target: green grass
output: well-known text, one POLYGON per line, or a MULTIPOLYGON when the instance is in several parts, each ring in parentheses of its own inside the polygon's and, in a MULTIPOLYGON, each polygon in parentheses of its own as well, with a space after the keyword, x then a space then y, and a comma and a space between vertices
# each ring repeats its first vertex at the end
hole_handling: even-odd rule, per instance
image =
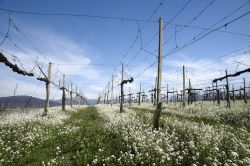
MULTIPOLYGON (((7 131, 11 132, 0 137, 11 149, 21 152, 10 162, 3 162, 3 165, 23 165, 27 166, 52 165, 116 165, 140 165, 142 161, 148 160, 149 163, 158 157, 155 149, 158 145, 155 147, 150 145, 145 148, 138 142, 137 138, 145 134, 143 129, 141 133, 136 133, 136 137, 132 137, 131 130, 125 130, 131 126, 136 126, 141 124, 134 124, 126 123, 122 124, 115 119, 110 121, 104 116, 97 112, 96 107, 88 107, 75 111, 65 111, 69 116, 60 124, 53 125, 44 123, 34 122, 27 122, 20 127, 20 125, 7 125, 0 128, 1 131, 7 131), (23 138, 37 132, 42 133, 37 137, 33 137, 34 139, 30 141, 23 138), (152 160, 147 158, 146 154, 153 156, 152 160), (15 141, 20 141, 19 145, 12 144, 15 141), (112 125, 106 125, 113 122, 117 122, 112 125), (139 156, 140 153, 140 159, 132 156, 139 156), (128 136, 125 140, 122 136, 128 136), (138 143, 137 150, 134 148, 138 143), (138 150, 138 146, 143 148, 138 150), (127 125, 124 130, 124 125, 127 125), (22 148, 25 150, 20 150, 22 148)), ((212 130, 220 130, 220 123, 212 120, 195 117, 190 117, 183 115, 175 114, 171 112, 164 112, 162 116, 160 123, 161 128, 167 131, 170 139, 173 134, 173 140, 169 144, 173 147, 175 151, 181 152, 185 149, 190 150, 188 142, 192 141, 197 143, 195 152, 199 152, 199 159, 200 163, 208 163, 210 162, 204 161, 212 150, 205 140, 196 129, 189 126, 191 125, 201 124, 218 126, 212 130), (179 145, 180 142, 185 144, 184 148, 179 145), (182 123, 190 125, 183 126, 182 123), (164 117, 169 121, 164 121, 164 117)), ((223 138, 218 137, 219 141, 226 141, 220 143, 211 147, 217 147, 229 153, 227 156, 231 154, 232 149, 244 157, 244 152, 233 148, 240 146, 234 146, 235 140, 231 140, 231 135, 235 139, 240 141, 245 144, 249 142, 247 135, 241 134, 241 130, 237 130, 236 125, 235 128, 225 129, 226 133, 224 133, 223 138)), ((142 124, 151 124, 153 109, 147 108, 129 107, 137 113, 132 116, 140 120, 142 124)), ((186 153, 189 155, 184 155, 183 163, 191 163, 194 159, 188 158, 195 156, 192 149, 186 153)), ((0 150, 0 161, 2 153, 6 159, 13 157, 12 153, 5 152, 6 147, 0 150)), ((174 164, 178 162, 176 158, 172 157, 170 161, 174 164)), ((167 151, 168 149, 162 144, 163 149, 167 151)), ((224 162, 227 159, 218 159, 224 162)), ((234 123, 227 121, 229 125, 234 123)), ((210 145, 213 145, 213 140, 210 145)))
MULTIPOLYGON (((208 117, 202 117, 190 116, 183 114, 178 114, 174 112, 164 112, 163 111, 162 116, 170 116, 179 120, 187 120, 198 123, 202 123, 210 125, 220 125, 222 124, 231 126, 237 129, 239 127, 246 127, 247 130, 250 131, 250 124, 243 124, 239 123, 239 119, 249 119, 249 117, 250 117, 248 112, 241 112, 237 114, 237 118, 236 119, 234 114, 227 113, 229 114, 225 115, 223 114, 218 116, 220 117, 219 121, 208 117)), ((138 112, 138 114, 143 114, 143 112, 148 112, 153 113, 153 111, 149 108, 130 107, 128 107, 138 112)))
MULTIPOLYGON (((48 132, 51 136, 46 140, 42 140, 38 139, 33 141, 33 145, 30 149, 26 146, 26 150, 32 153, 22 153, 23 157, 17 158, 14 165, 20 165, 31 166, 44 165, 41 163, 56 165, 86 165, 89 163, 91 164, 94 159, 98 159, 97 165, 103 163, 107 163, 98 158, 98 156, 110 156, 114 154, 119 154, 121 150, 126 149, 126 145, 122 138, 118 135, 113 132, 108 131, 104 130, 103 126, 104 120, 98 115, 95 107, 87 107, 87 108, 79 110, 76 112, 71 113, 70 118, 64 121, 64 123, 56 126, 51 127, 47 126, 42 129, 44 130, 48 130, 48 132), (65 134, 59 134, 63 131, 65 131, 67 126, 76 127, 79 129, 74 132, 69 132, 65 134)), ((11 136, 8 139, 14 140, 19 139, 11 136)), ((35 126, 40 124, 28 124, 35 126)), ((23 134, 28 131, 23 130, 23 134)))

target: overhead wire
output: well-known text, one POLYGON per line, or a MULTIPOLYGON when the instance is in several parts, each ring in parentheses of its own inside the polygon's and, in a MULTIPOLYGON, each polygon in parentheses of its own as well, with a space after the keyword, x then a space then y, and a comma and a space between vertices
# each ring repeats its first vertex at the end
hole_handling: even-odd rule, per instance
MULTIPOLYGON (((202 33, 200 33, 193 38, 192 40, 185 43, 180 47, 176 49, 171 50, 170 52, 163 56, 163 59, 170 55, 179 51, 190 45, 191 45, 200 40, 208 35, 212 33, 216 30, 221 28, 227 26, 243 17, 244 17, 250 13, 250 12, 247 12, 222 25, 208 32, 201 36, 199 35, 202 33)), ((221 19, 211 26, 210 27, 210 28, 214 26, 223 21, 230 16, 241 9, 242 8, 249 4, 250 1, 246 2, 248 3, 245 3, 239 7, 228 14, 228 15, 221 19)), ((154 66, 157 62, 156 60, 154 63, 153 63, 145 69, 140 73, 135 76, 135 78, 138 78, 140 76, 149 69, 154 66)))
MULTIPOLYGON (((22 29, 18 27, 17 24, 15 24, 12 18, 11 22, 14 27, 18 33, 21 33, 24 38, 30 42, 33 47, 40 55, 41 57, 42 55, 42 58, 48 62, 50 62, 52 61, 48 59, 50 58, 48 58, 42 53, 40 49, 37 48, 39 47, 36 47, 32 40, 21 30, 22 29)), ((35 64, 31 71, 35 69, 34 68, 38 65, 38 57, 35 59, 31 56, 25 51, 24 50, 24 49, 19 46, 9 38, 14 45, 16 47, 23 51, 23 52, 31 58, 35 60, 35 64)), ((45 70, 47 69, 44 69, 44 65, 43 64, 44 64, 43 62, 41 67, 41 68, 45 70)), ((63 75, 62 72, 61 75, 63 75)))
MULTIPOLYGON (((198 71, 200 73, 206 73, 208 70, 215 71, 217 70, 212 67, 212 69, 206 68, 204 67, 211 66, 213 64, 218 63, 222 60, 219 59, 226 57, 227 56, 235 57, 240 56, 245 54, 249 54, 250 52, 250 51, 243 51, 245 52, 234 55, 233 53, 231 54, 227 54, 217 57, 217 59, 211 62, 207 63, 203 64, 205 63, 202 63, 195 66, 201 66, 198 68, 196 67, 195 67, 192 69, 189 70, 195 70, 196 72, 198 71), (201 68, 203 69, 199 70, 199 68, 201 68)), ((231 65, 226 65, 228 66, 232 65, 230 64, 231 65)), ((246 60, 247 59, 243 60, 246 61, 246 60)))
POLYGON ((138 30, 136 37, 134 39, 127 50, 123 56, 122 61, 123 63, 125 59, 128 54, 134 46, 139 37, 141 38, 139 39, 143 39, 141 37, 141 33, 144 28, 145 28, 148 23, 157 12, 163 4, 165 0, 161 0, 161 2, 157 5, 156 9, 154 9, 153 13, 152 13, 148 19, 147 19, 148 21, 144 23, 142 27, 139 29, 138 30))
MULTIPOLYGON (((198 34, 198 38, 194 37, 195 40, 188 41, 191 42, 183 45, 182 44, 182 49, 190 45, 206 36, 215 31, 218 31, 220 28, 228 26, 228 25, 237 20, 249 14, 249 12, 246 13, 231 21, 225 24, 224 24, 221 26, 214 29, 208 28, 210 29, 206 28, 202 29, 207 31, 208 30, 210 31, 204 35, 200 36, 198 34)), ((180 51, 180 49, 175 49, 177 50, 171 50, 174 52, 170 52, 166 54, 163 58, 165 58, 165 57, 178 51, 180 51)), ((140 20, 136 20, 138 24, 138 21, 140 21, 140 20)), ((142 39, 141 41, 141 47, 142 45, 142 39)), ((190 3, 191 1, 192 0, 188 1, 190 3)), ((139 35, 141 35, 141 30, 140 33, 139 35)), ((139 29, 140 29, 139 25, 138 28, 139 29)), ((154 62, 153 66, 155 64, 154 62)), ((144 51, 143 48, 142 50, 144 51)))
MULTIPOLYGON (((30 56, 28 52, 27 52, 20 46, 12 40, 9 36, 9 34, 7 38, 10 39, 7 41, 9 41, 15 46, 13 47, 20 49, 23 53, 24 51, 24 54, 32 59, 36 60, 35 61, 35 65, 32 65, 31 70, 32 71, 34 71, 36 66, 37 66, 39 62, 38 61, 38 57, 35 59, 31 56, 30 56)), ((20 59, 16 56, 14 55, 10 55, 13 57, 15 57, 14 60, 19 62, 19 63, 24 70, 25 71, 27 71, 24 66, 29 67, 26 63, 22 63, 20 59)), ((58 77, 57 75, 54 80, 52 78, 51 81, 52 85, 56 86, 54 87, 59 87, 59 85, 55 83, 58 81, 55 81, 56 77, 58 77)), ((46 71, 47 70, 47 66, 46 69, 43 62, 41 66, 40 67, 40 68, 46 71)), ((12 24, 16 26, 17 31, 20 31, 20 28, 17 28, 16 24, 12 24)), ((36 74, 36 76, 34 77, 41 78, 38 75, 40 74, 36 74)), ((28 37, 24 34, 23 34, 27 40, 28 40, 28 37)), ((47 60, 49 59, 44 56, 43 58, 46 60, 47 60)), ((39 52, 41 55, 43 54, 39 51, 39 52)), ((34 44, 33 46, 37 48, 34 44)), ((61 75, 63 75, 62 72, 61 75)), ((39 50, 38 48, 37 50, 39 50)), ((45 65, 47 65, 46 63, 45 65)), ((41 74, 41 71, 40 72, 41 74)))
POLYGON ((201 36, 200 35, 201 33, 197 35, 191 40, 187 42, 185 42, 182 46, 177 48, 178 49, 172 49, 170 52, 163 56, 163 58, 164 58, 183 49, 188 46, 193 44, 198 41, 212 33, 217 29, 219 29, 223 27, 227 26, 232 23, 238 20, 243 17, 247 16, 250 12, 247 12, 234 19, 218 27, 217 28, 210 31, 201 36))
POLYGON ((0 8, 1 11, 10 12, 18 14, 34 15, 47 16, 62 16, 79 17, 97 18, 100 19, 109 19, 119 21, 125 22, 123 21, 138 22, 136 21, 145 22, 150 22, 154 23, 158 21, 152 20, 139 19, 133 18, 124 17, 112 16, 95 15, 87 14, 83 14, 65 13, 57 13, 41 12, 37 12, 25 11, 9 9, 0 8))
POLYGON ((6 34, 0 44, 0 48, 4 43, 7 38, 8 38, 10 29, 11 25, 10 27, 11 21, 10 13, 9 11, 8 25, 8 26, 6 34))
MULTIPOLYGON (((192 1, 193 0, 188 0, 174 15, 168 22, 163 25, 163 29, 165 29, 165 27, 169 24, 183 11, 192 1)), ((144 45, 144 46, 138 50, 136 54, 129 60, 127 64, 129 65, 139 54, 142 49, 143 48, 145 48, 148 44, 154 40, 154 39, 158 34, 158 32, 156 32, 144 45)))
MULTIPOLYGON (((213 5, 216 0, 213 0, 209 2, 201 11, 190 20, 186 23, 187 24, 181 27, 183 28, 179 30, 174 33, 176 34, 171 35, 169 39, 165 42, 163 43, 166 44, 170 41, 168 40, 170 40, 174 37, 176 38, 177 33, 178 33, 183 30, 184 27, 186 27, 192 23, 193 22, 197 20, 198 18, 199 17, 210 7, 213 5)), ((176 26, 175 27, 175 31, 177 27, 177 26, 181 26, 176 24, 175 25, 170 22, 169 24, 172 25, 176 26)))

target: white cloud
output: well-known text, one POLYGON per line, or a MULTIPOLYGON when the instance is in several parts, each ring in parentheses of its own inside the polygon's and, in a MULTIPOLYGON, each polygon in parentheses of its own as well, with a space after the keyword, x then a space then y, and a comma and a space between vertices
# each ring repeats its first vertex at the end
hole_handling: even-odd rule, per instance
MULTIPOLYGON (((186 69, 186 88, 188 85, 188 79, 191 79, 191 83, 192 87, 197 88, 205 88, 212 85, 212 80, 216 78, 221 77, 225 75, 225 69, 227 69, 229 73, 234 73, 237 66, 237 71, 239 71, 248 68, 250 63, 250 54, 237 54, 237 56, 231 56, 219 59, 208 59, 200 58, 195 60, 193 59, 189 59, 188 56, 182 56, 177 60, 168 60, 164 66, 168 66, 168 68, 163 70, 162 81, 162 86, 166 88, 167 84, 170 90, 175 89, 181 90, 183 82, 182 77, 182 66, 185 65, 186 69), (238 68, 236 61, 241 61, 245 64, 238 64, 238 68)), ((134 90, 134 92, 139 90, 139 83, 141 82, 144 87, 146 91, 154 87, 155 79, 157 73, 156 70, 156 66, 154 66, 141 75, 141 77, 137 78, 133 84, 127 86, 134 90)), ((139 65, 133 69, 130 73, 134 73, 131 75, 136 75, 139 73, 143 72, 145 68, 150 65, 140 64, 144 66, 143 67, 139 65)), ((240 76, 236 78, 230 78, 230 85, 233 84, 237 85, 237 80, 241 80, 244 76, 240 76)), ((224 84, 224 81, 217 83, 224 84)), ((126 88, 126 92, 128 92, 128 88, 126 88)), ((167 91, 163 88, 163 92, 167 91)))
MULTIPOLYGON (((43 61, 44 68, 43 69, 46 74, 47 72, 47 62, 42 56, 47 57, 52 63, 52 79, 53 78, 60 76, 56 69, 58 69, 74 82, 76 84, 81 85, 81 81, 87 82, 86 86, 93 84, 93 85, 86 88, 85 94, 87 98, 96 98, 99 89, 95 88, 94 83, 97 82, 101 82, 103 78, 100 70, 93 66, 87 65, 56 65, 59 64, 91 64, 92 62, 90 57, 94 57, 94 56, 89 47, 87 52, 83 43, 80 43, 66 36, 55 32, 51 32, 47 30, 40 30, 36 29, 34 30, 30 30, 29 32, 31 40, 36 41, 35 45, 39 46, 39 50, 42 50, 42 55, 35 49, 31 46, 21 42, 17 38, 16 41, 12 33, 12 37, 16 43, 26 51, 28 55, 24 53, 24 52, 9 45, 4 48, 7 52, 3 52, 8 55, 8 59, 14 62, 11 55, 15 55, 20 60, 23 65, 25 70, 30 71, 34 66, 36 58, 39 57, 38 61, 41 67, 43 61), (58 76, 53 75, 57 73, 58 76), (39 39, 37 40, 32 40, 33 39, 39 39)), ((16 84, 16 82, 19 82, 22 88, 18 94, 32 94, 32 90, 36 89, 36 83, 30 83, 30 79, 25 79, 21 82, 16 80, 17 76, 12 74, 11 78, 3 79, 0 84, 4 89, 0 91, 0 96, 8 96, 12 95, 13 88, 16 84)), ((45 94, 45 87, 41 85, 36 96, 37 97, 44 98, 45 94)), ((38 68, 35 68, 34 73, 38 76, 40 72, 38 68)), ((3 74, 13 73, 9 70, 5 70, 3 74)), ((58 99, 62 95, 56 95, 58 99)), ((19 62, 17 61, 18 66, 21 66, 19 62)), ((7 68, 5 65, 3 68, 7 68)), ((53 89, 57 91, 54 87, 53 89)), ((69 83, 69 79, 67 82, 69 83)), ((40 82, 36 81, 38 83, 40 82)))
MULTIPOLYGON (((18 85, 17 88, 16 95, 25 95, 29 96, 38 97, 44 100, 46 92, 45 91, 45 83, 38 81, 34 80, 33 78, 29 78, 22 80, 18 80, 17 77, 19 77, 20 76, 15 76, 16 78, 13 77, 13 76, 9 76, 6 75, 2 76, 3 80, 3 81, 0 82, 0 86, 5 88, 1 88, 1 92, 0 96, 12 96, 14 93, 15 86, 18 85)), ((54 97, 59 95, 57 89, 53 88, 51 88, 51 99, 54 97)))
MULTIPOLYGON (((102 90, 106 83, 108 83, 103 80, 112 79, 107 77, 109 77, 112 73, 103 74, 103 71, 96 67, 87 65, 55 65, 58 64, 91 64, 93 58, 95 59, 102 56, 94 54, 98 51, 93 48, 88 47, 86 43, 76 41, 71 38, 61 34, 47 30, 41 29, 28 29, 30 38, 34 41, 36 46, 38 45, 44 56, 49 58, 52 62, 57 63, 52 65, 52 73, 56 73, 58 69, 69 77, 74 83, 79 85, 82 89, 87 98, 97 98, 98 93, 102 90)), ((175 59, 164 60, 164 66, 168 66, 163 71, 162 87, 168 84, 170 89, 174 87, 179 90, 182 89, 182 66, 185 65, 187 69, 186 78, 186 85, 188 82, 188 78, 190 78, 193 86, 205 87, 212 84, 210 80, 224 75, 224 70, 227 66, 230 73, 234 73, 237 65, 236 61, 244 61, 245 64, 250 64, 249 54, 243 54, 239 56, 221 59, 217 61, 201 58, 193 59, 187 55, 184 54, 175 59), (222 72, 218 69, 223 69, 222 72)), ((0 82, 0 86, 4 87, 0 92, 0 96, 8 96, 13 94, 13 90, 17 82, 20 84, 17 94, 33 94, 35 89, 37 89, 36 97, 44 98, 45 94, 45 88, 44 84, 36 80, 30 81, 31 78, 20 81, 15 78, 20 78, 15 75, 10 75, 7 77, 2 77, 2 81, 0 82)), ((135 79, 134 83, 125 85, 125 93, 128 93, 129 87, 134 93, 139 90, 139 84, 142 83, 142 87, 146 92, 154 86, 157 69, 156 65, 143 72, 150 64, 141 64, 130 67, 124 67, 128 74, 125 78, 145 72, 141 76, 135 79)), ((11 54, 15 54, 26 66, 23 67, 29 72, 32 68, 37 56, 40 63, 42 61, 47 63, 35 49, 29 44, 19 42, 18 43, 24 48, 29 55, 27 55, 21 51, 12 47, 5 47, 11 54)), ((55 88, 52 88, 52 97, 60 98, 62 93, 55 88)), ((120 87, 115 87, 114 91, 116 95, 120 93, 120 87)), ((246 65, 239 64, 237 68, 239 70, 246 68, 246 65)), ((114 84, 115 85, 120 82, 120 74, 119 74, 114 84)), ((8 74, 13 73, 10 71, 5 71, 1 74, 8 74)), ((36 67, 35 73, 39 75, 39 71, 36 67)))

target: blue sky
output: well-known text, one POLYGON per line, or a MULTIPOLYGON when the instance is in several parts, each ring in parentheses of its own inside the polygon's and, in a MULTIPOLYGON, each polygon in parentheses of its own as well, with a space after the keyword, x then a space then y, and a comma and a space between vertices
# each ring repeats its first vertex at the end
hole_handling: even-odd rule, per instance
MULTIPOLYGON (((44 70, 48 61, 42 58, 42 55, 47 57, 53 63, 52 70, 57 76, 57 69, 67 75, 67 85, 72 81, 74 85, 78 85, 87 98, 96 98, 98 94, 111 79, 112 74, 116 75, 115 84, 119 83, 120 77, 121 64, 124 55, 130 46, 138 32, 138 27, 141 28, 145 22, 125 21, 108 19, 62 16, 46 16, 10 13, 11 19, 29 39, 29 41, 11 25, 9 37, 24 50, 16 47, 7 39, 0 49, 12 61, 14 55, 19 58, 27 71, 31 70, 37 56, 40 64, 44 63, 44 70), (89 64, 87 65, 57 65, 59 64, 89 64), (33 45, 40 49, 41 54, 35 49, 33 45), (105 64, 105 66, 97 66, 91 64, 105 64)), ((171 87, 180 89, 181 83, 181 65, 187 66, 187 79, 191 78, 193 84, 206 86, 211 84, 211 79, 222 76, 225 68, 231 73, 247 67, 243 64, 250 64, 250 58, 249 53, 241 53, 249 50, 250 37, 242 35, 216 31, 203 39, 163 59, 163 87, 167 84, 171 87), (245 48, 242 52, 238 52, 236 57, 227 57, 217 62, 217 58, 240 48, 245 48), (237 65, 236 60, 245 63, 237 65), (212 65, 203 66, 215 61, 212 65)), ((129 0, 125 1, 113 0, 100 1, 95 0, 73 1, 60 0, 48 1, 38 1, 28 0, 24 1, 14 0, 0 0, 0 8, 13 10, 46 13, 60 13, 83 14, 103 16, 111 16, 125 18, 131 18, 147 20, 161 1, 157 0, 129 0)), ((199 16, 189 26, 208 28, 237 8, 249 1, 245 0, 192 0, 170 23, 185 25, 206 7, 209 3, 214 2, 199 16)), ((0 96, 11 96, 16 85, 18 83, 17 95, 32 95, 44 99, 45 85, 34 78, 19 76, 0 63, 1 87, 6 87, 0 90, 0 96)), ((163 32, 163 41, 170 41, 163 46, 163 56, 178 45, 178 47, 204 30, 194 28, 184 28, 175 35, 175 30, 179 31, 182 27, 178 26, 167 25, 163 32)), ((125 77, 135 76, 156 60, 155 56, 141 50, 134 60, 125 69, 125 77)), ((175 14, 189 0, 165 0, 151 20, 157 21, 161 15, 166 24, 175 14)), ((149 22, 141 32, 141 38, 136 41, 133 48, 129 51, 123 62, 127 64, 138 51, 158 30, 158 22, 149 22)), ((125 92, 138 90, 140 82, 145 90, 149 90, 153 86, 156 73, 155 65, 140 76, 134 83, 126 86, 125 92)), ((219 30, 250 35, 250 14, 219 30)), ((8 30, 8 12, 0 11, 0 42, 8 30)), ((220 26, 249 11, 250 4, 248 4, 213 28, 220 26)), ((158 42, 156 36, 145 49, 157 55, 156 51, 158 42)), ((52 96, 60 99, 61 93, 56 88, 52 87, 52 96)), ((232 79, 231 82, 237 83, 237 79, 232 79)), ((241 77, 249 78, 248 74, 241 77)), ((39 74, 38 68, 34 71, 39 74)), ((120 89, 116 88, 117 94, 120 89)), ((19 66, 21 63, 16 62, 19 66)))

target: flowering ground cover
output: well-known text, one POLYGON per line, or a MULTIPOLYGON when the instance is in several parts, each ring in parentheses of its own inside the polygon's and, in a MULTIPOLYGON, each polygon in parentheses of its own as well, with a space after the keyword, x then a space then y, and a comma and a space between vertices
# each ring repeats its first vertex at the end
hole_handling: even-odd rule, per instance
POLYGON ((114 110, 105 106, 101 105, 97 106, 102 116, 107 119, 106 128, 121 135, 124 138, 131 150, 127 152, 123 152, 117 157, 121 163, 129 163, 129 165, 136 165, 140 164, 149 165, 250 165, 250 133, 244 125, 246 123, 243 123, 239 126, 235 126, 224 124, 203 121, 202 119, 189 119, 184 117, 180 117, 168 114, 163 111, 160 123, 161 128, 157 131, 153 130, 151 126, 153 115, 152 110, 154 109, 144 105, 143 104, 139 110, 137 105, 132 107, 134 108, 126 109, 125 113, 120 114, 116 106, 114 110))
POLYGON ((64 112, 58 107, 52 108, 47 117, 41 117, 42 110, 35 110, 22 113, 18 112, 0 115, 0 165, 244 165, 250 165, 250 133, 248 129, 248 115, 249 111, 248 106, 240 104, 229 110, 222 107, 218 108, 208 103, 202 103, 204 105, 188 106, 183 110, 178 104, 165 106, 160 121, 160 129, 157 131, 152 129, 152 120, 154 107, 149 104, 135 105, 125 108, 125 113, 119 113, 119 106, 113 106, 101 104, 92 107, 74 108, 68 108, 64 112), (232 112, 238 119, 239 123, 234 123, 229 117, 224 120, 217 118, 223 115, 230 117, 232 112))
MULTIPOLYGON (((163 115, 166 115, 173 116, 180 119, 187 119, 192 120, 197 122, 215 124, 223 124, 230 125, 234 127, 244 127, 248 129, 250 132, 250 100, 247 105, 246 103, 245 105, 243 101, 238 101, 236 102, 231 104, 231 109, 226 108, 226 103, 222 101, 221 105, 217 105, 216 103, 210 102, 202 102, 204 103, 198 102, 190 105, 186 105, 183 109, 182 103, 173 103, 166 105, 163 106, 163 115)), ((148 111, 147 110, 155 111, 155 107, 151 104, 146 103, 140 106, 134 104, 130 108, 142 110, 148 111)))
POLYGON ((116 150, 122 148, 120 142, 119 136, 114 135, 113 133, 105 132, 102 127, 103 122, 102 118, 98 116, 97 111, 94 107, 85 107, 87 108, 69 109, 64 112, 59 109, 61 108, 52 108, 49 113, 49 116, 41 118, 42 110, 37 110, 24 113, 15 113, 1 116, 0 125, 0 165, 69 165, 86 165, 91 164, 97 154, 102 153, 102 149, 107 149, 107 155, 109 155, 116 152, 116 150))

